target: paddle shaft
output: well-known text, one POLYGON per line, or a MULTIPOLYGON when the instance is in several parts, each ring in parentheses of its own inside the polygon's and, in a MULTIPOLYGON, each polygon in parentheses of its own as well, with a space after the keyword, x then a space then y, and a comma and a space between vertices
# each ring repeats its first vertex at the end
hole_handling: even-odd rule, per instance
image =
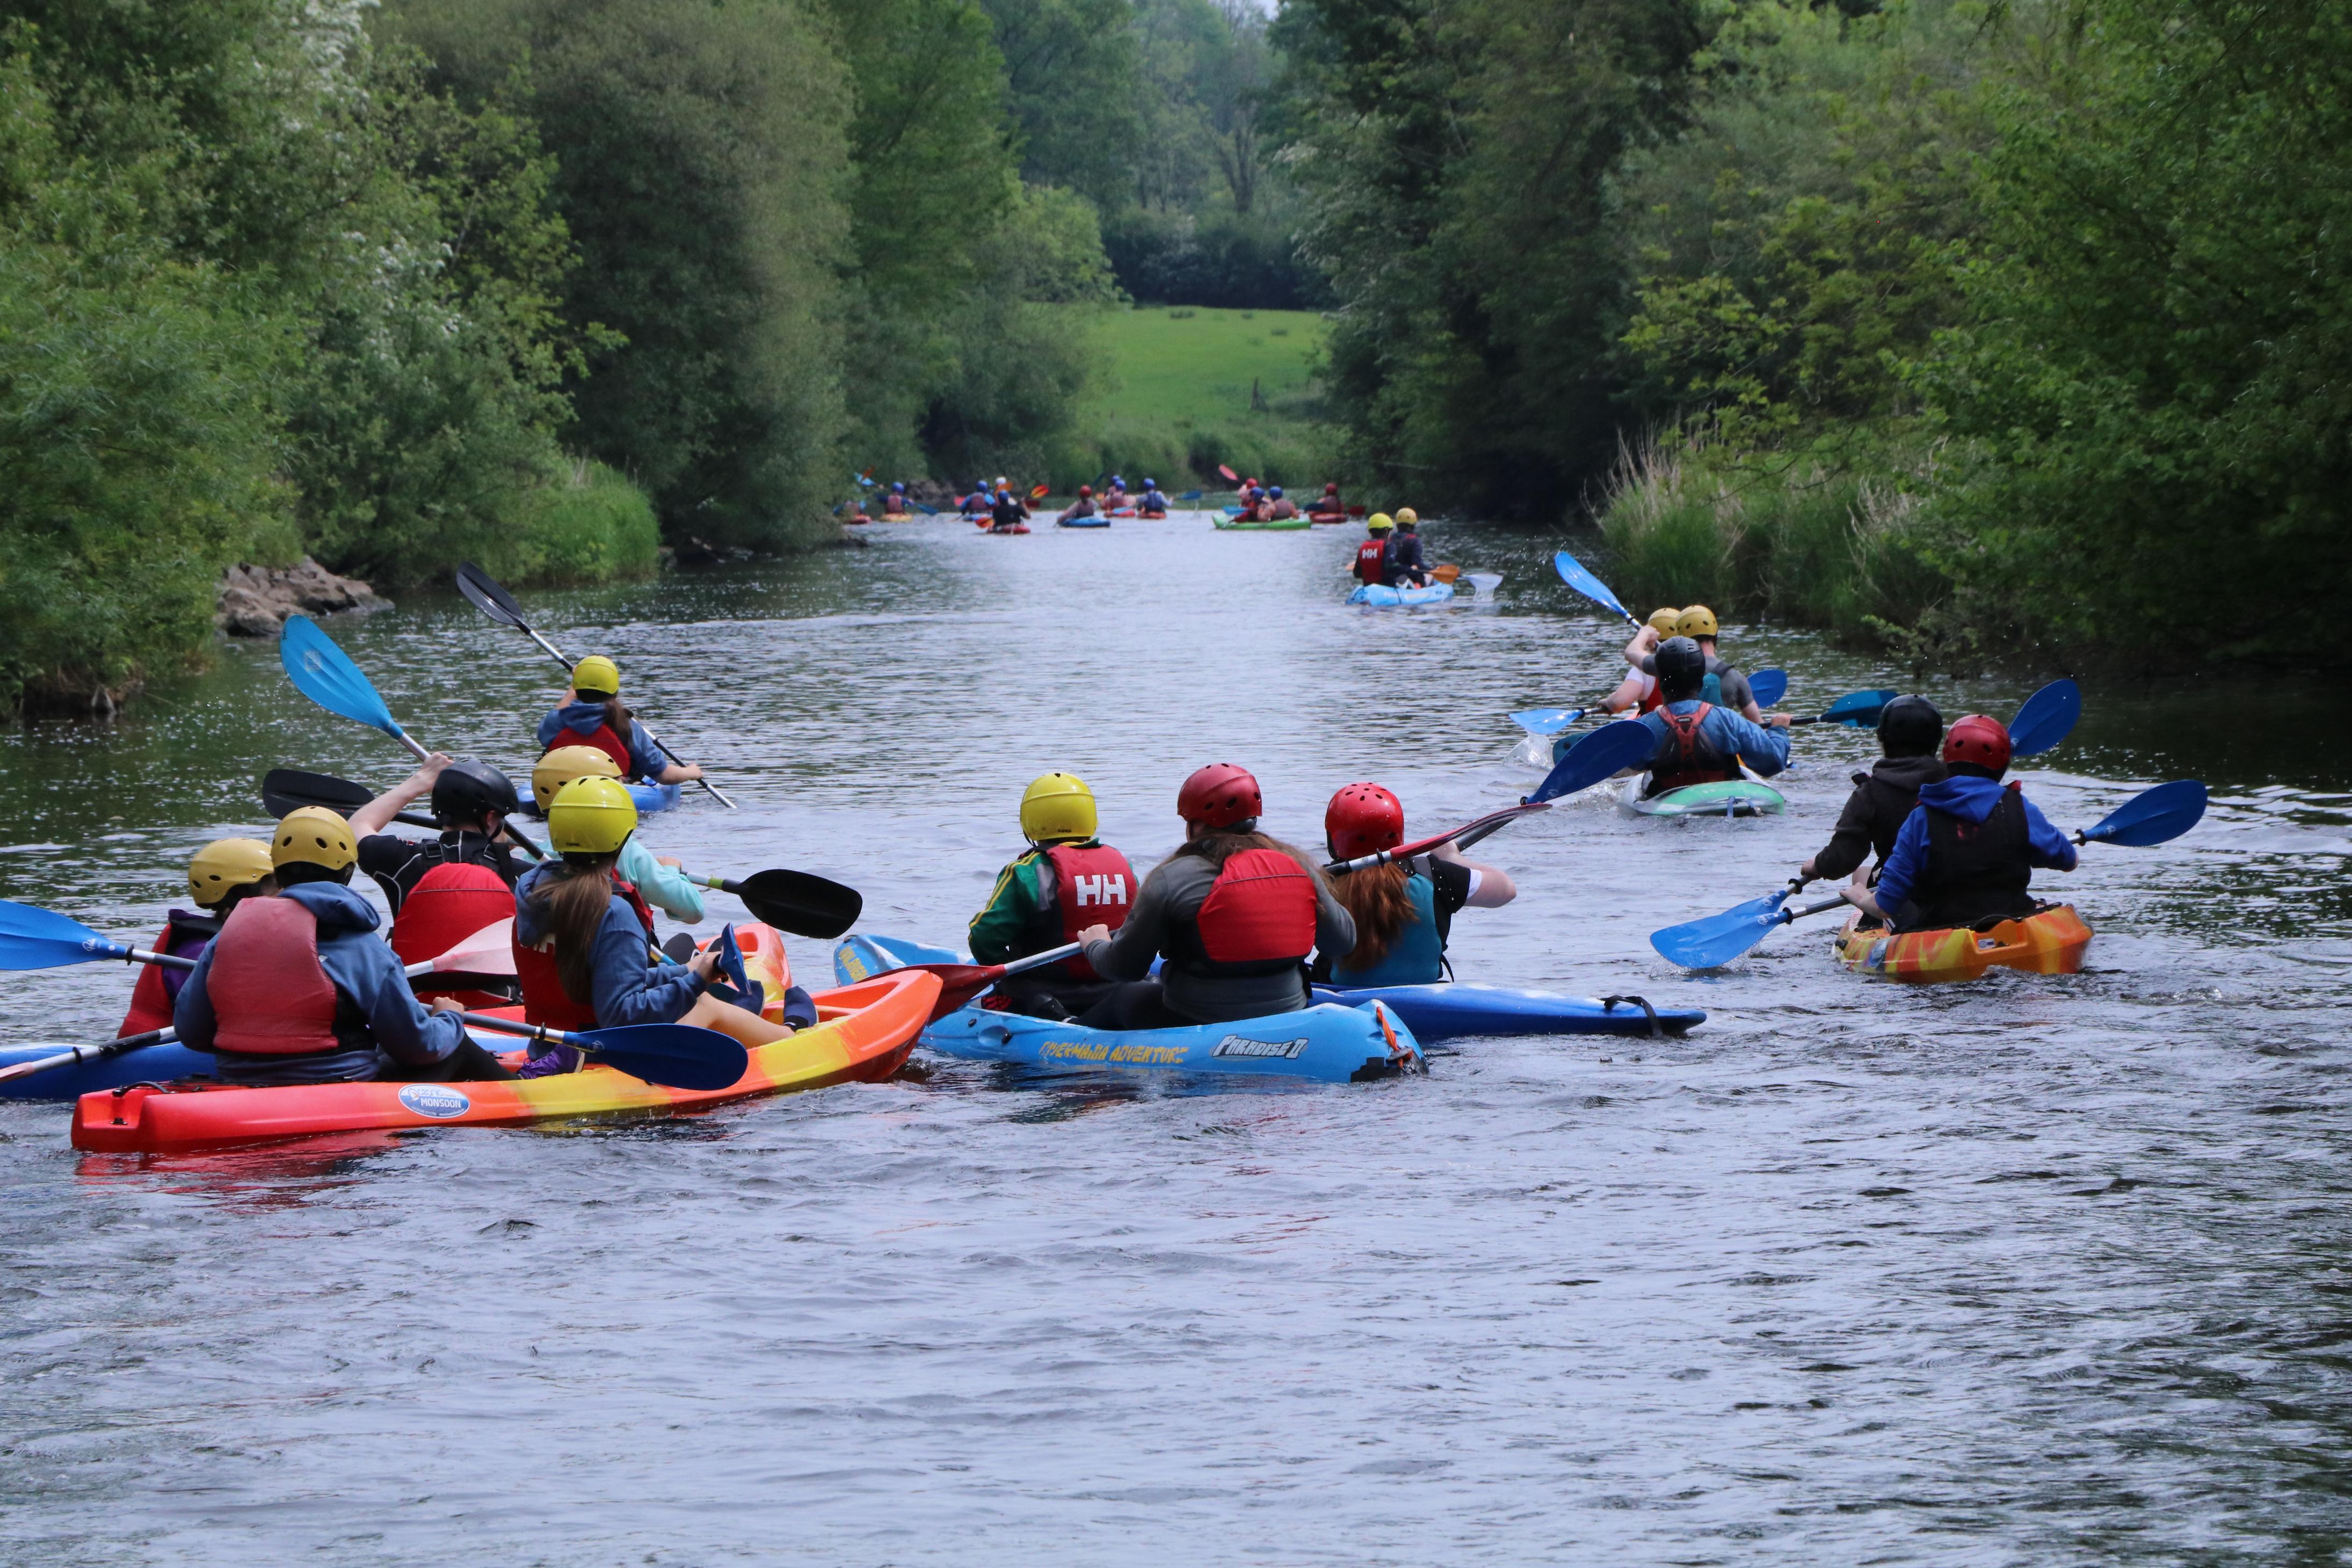
POLYGON ((126 1037, 96 1047, 74 1047, 52 1057, 17 1064, 0 1069, 0 1082, 12 1081, 59 1067, 94 1062, 147 1047, 173 1042, 178 1038, 174 1028, 165 1027, 137 1035, 126 1037))
POLYGON ((1520 805, 1492 813, 1452 831, 1352 859, 1327 863, 1323 870, 1334 874, 1369 868, 1423 854, 1449 843, 1472 844, 1524 816, 1530 815, 1535 811, 1549 809, 1549 803, 1524 803, 1520 805))

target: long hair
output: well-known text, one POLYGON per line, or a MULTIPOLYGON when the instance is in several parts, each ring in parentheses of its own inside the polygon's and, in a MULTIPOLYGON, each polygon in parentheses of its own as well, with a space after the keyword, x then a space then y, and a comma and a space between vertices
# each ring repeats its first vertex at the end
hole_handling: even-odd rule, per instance
POLYGON ((1319 892, 1332 886, 1323 874, 1318 862, 1298 847, 1257 831, 1211 830, 1181 845, 1171 857, 1189 855, 1205 859, 1220 871, 1231 857, 1247 849, 1269 849, 1286 855, 1299 864, 1310 875, 1319 892))
POLYGON ((630 743, 632 739, 631 726, 633 715, 616 693, 600 704, 604 711, 605 723, 625 743, 630 743))
POLYGON ((1342 962, 1349 969, 1369 970, 1380 964, 1406 924, 1419 918, 1406 886, 1412 874, 1405 865, 1391 862, 1330 878, 1334 899, 1351 914, 1357 933, 1357 945, 1342 962))
POLYGON ((611 873, 619 858, 617 852, 601 855, 568 854, 541 870, 529 896, 540 921, 551 936, 560 983, 568 1000, 584 1006, 593 1003, 594 942, 615 890, 611 873))

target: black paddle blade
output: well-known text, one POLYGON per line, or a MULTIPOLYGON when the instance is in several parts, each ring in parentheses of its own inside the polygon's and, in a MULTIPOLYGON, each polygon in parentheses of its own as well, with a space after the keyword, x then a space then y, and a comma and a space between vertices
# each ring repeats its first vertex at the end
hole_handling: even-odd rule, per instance
POLYGON ((293 769, 272 769, 261 780, 261 795, 266 808, 280 816, 301 807, 321 807, 346 816, 373 800, 377 793, 361 783, 293 769))
POLYGON ((740 882, 727 881, 723 889, 740 898, 756 919, 788 932, 828 940, 844 934, 856 923, 863 910, 862 896, 856 889, 805 872, 785 869, 763 870, 740 882))
POLYGON ((457 584, 461 594, 478 609, 492 618, 517 626, 523 625, 521 608, 507 591, 477 564, 468 561, 460 563, 456 574, 457 584))

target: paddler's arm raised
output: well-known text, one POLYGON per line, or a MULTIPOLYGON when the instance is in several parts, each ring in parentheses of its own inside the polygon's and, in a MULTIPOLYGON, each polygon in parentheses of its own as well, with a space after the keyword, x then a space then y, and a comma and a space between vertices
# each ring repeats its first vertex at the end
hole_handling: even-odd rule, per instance
POLYGON ((453 761, 448 755, 436 752, 409 778, 381 794, 352 814, 348 821, 354 838, 362 838, 384 833, 396 815, 418 799, 429 796, 439 775, 453 761))

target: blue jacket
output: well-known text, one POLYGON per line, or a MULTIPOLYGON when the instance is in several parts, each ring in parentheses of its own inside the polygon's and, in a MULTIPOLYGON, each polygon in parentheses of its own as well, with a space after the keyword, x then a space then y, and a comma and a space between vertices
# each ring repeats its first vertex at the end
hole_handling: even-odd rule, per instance
MULTIPOLYGON (((675 1023, 709 987, 684 966, 651 960, 646 931, 626 901, 615 892, 608 900, 605 915, 595 939, 593 958, 592 1004, 599 1027, 675 1023)), ((534 947, 550 934, 530 895, 545 868, 534 867, 516 886, 516 941, 534 947)))
MULTIPOLYGON (((542 752, 561 745, 585 743, 586 739, 606 721, 604 704, 584 702, 571 703, 548 712, 539 722, 537 736, 542 752)), ((654 780, 668 763, 653 743, 643 725, 632 719, 629 743, 632 760, 631 780, 654 780)))
MULTIPOLYGON (((1758 725, 1727 706, 1713 706, 1699 726, 1701 734, 1727 755, 1736 755, 1757 774, 1769 777, 1781 772, 1789 763, 1790 731, 1783 727, 1758 725)), ((1658 712, 1670 711, 1679 717, 1694 711, 1701 700, 1693 699, 1664 705, 1664 709, 1642 715, 1638 721, 1650 729, 1657 742, 1643 766, 1653 766, 1669 754, 1672 734, 1658 712)))
MULTIPOLYGON (((1964 774, 1923 785, 1916 806, 1900 827, 1894 846, 1879 873, 1874 895, 1880 908, 1891 914, 1909 900, 1927 857, 1928 846, 1927 809, 1940 810, 1971 823, 1983 823, 1998 804, 2006 786, 1995 780, 1964 774)), ((2075 846, 2020 793, 2029 828, 2031 864, 2037 868, 2072 871, 2079 862, 2075 846)))
MULTIPOLYGON (((388 1063, 422 1067, 446 1060, 467 1038, 463 1024, 455 1015, 435 1013, 417 1003, 399 959, 376 931, 382 921, 378 911, 351 888, 328 881, 299 883, 278 895, 302 904, 317 920, 317 946, 321 967, 340 993, 365 1020, 374 1047, 301 1059, 300 1081, 324 1083, 373 1078, 388 1063)), ((212 1050, 219 1024, 206 987, 216 944, 208 947, 181 989, 174 1008, 174 1025, 184 1043, 197 1050, 212 1050)), ((271 1082, 289 1081, 273 1062, 271 1082)))

